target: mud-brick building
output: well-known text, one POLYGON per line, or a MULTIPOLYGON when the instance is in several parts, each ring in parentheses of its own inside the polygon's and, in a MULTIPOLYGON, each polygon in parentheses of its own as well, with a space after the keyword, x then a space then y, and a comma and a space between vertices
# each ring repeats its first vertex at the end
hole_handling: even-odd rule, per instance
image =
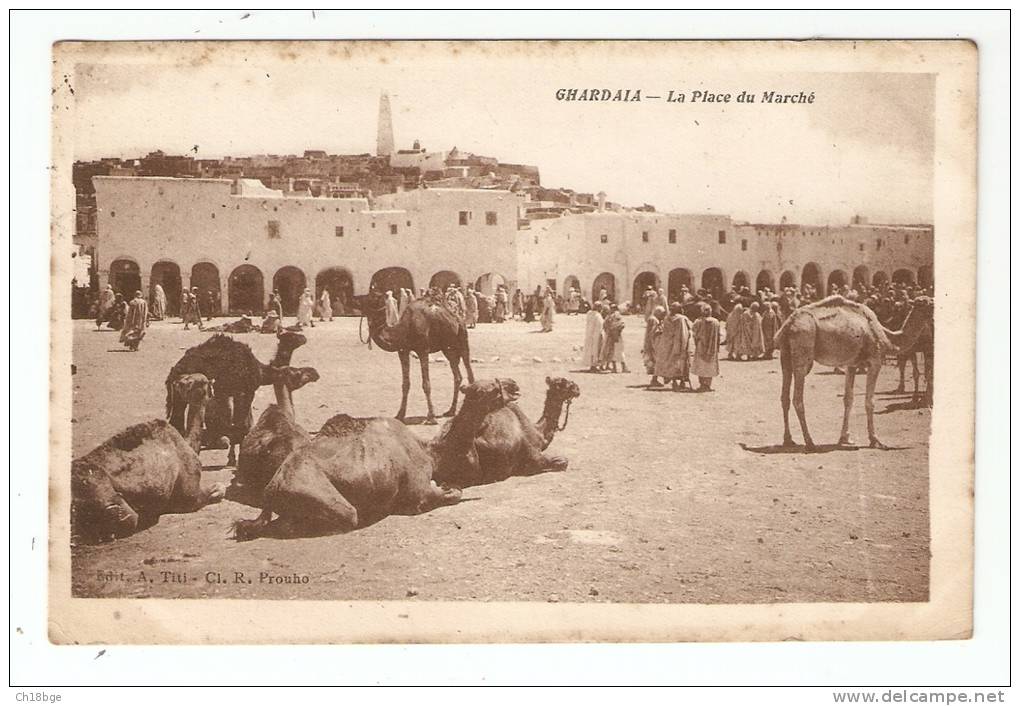
POLYGON ((95 176, 97 260, 100 281, 128 294, 162 285, 168 296, 171 313, 176 313, 182 286, 213 292, 222 312, 261 312, 272 289, 280 290, 287 314, 295 311, 299 293, 307 287, 318 297, 326 287, 342 309, 350 307, 352 296, 369 291, 473 283, 487 294, 499 283, 529 291, 548 285, 560 293, 573 286, 592 298, 604 287, 616 301, 636 300, 647 286, 666 288, 674 298, 684 286, 722 292, 735 285, 756 289, 812 284, 822 292, 831 284, 900 281, 931 285, 934 251, 931 225, 871 225, 860 219, 842 226, 737 222, 725 215, 673 214, 608 206, 601 193, 596 206, 547 213, 531 208, 528 192, 473 188, 420 188, 368 198, 298 195, 270 189, 257 180, 95 176))

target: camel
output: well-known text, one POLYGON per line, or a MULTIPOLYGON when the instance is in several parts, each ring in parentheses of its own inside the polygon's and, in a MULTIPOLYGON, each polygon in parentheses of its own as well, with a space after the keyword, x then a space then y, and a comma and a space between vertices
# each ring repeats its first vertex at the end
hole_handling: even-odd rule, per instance
POLYGON ((391 327, 386 324, 386 305, 384 295, 373 292, 363 298, 362 311, 368 321, 370 340, 384 351, 398 353, 402 368, 402 400, 396 419, 404 421, 410 384, 410 353, 415 352, 421 365, 422 386, 427 402, 427 424, 437 424, 432 402, 429 372, 429 354, 441 351, 448 361, 454 378, 453 400, 449 409, 441 416, 452 417, 455 413, 462 380, 459 365, 463 362, 469 385, 475 381, 470 362, 469 342, 465 322, 444 307, 433 302, 418 300, 410 302, 397 323, 391 327))
POLYGON ((157 419, 131 426, 112 437, 92 451, 72 462, 72 535, 81 541, 98 542, 124 537, 156 523, 162 514, 193 512, 224 497, 225 489, 221 483, 202 488, 200 480, 202 469, 196 449, 201 437, 205 402, 211 396, 211 384, 205 376, 190 373, 175 381, 175 394, 191 401, 186 439, 166 421, 157 419))
POLYGON ((899 375, 899 382, 896 392, 901 393, 905 392, 905 369, 908 361, 912 364, 913 380, 914 385, 912 400, 915 405, 922 403, 931 408, 933 402, 933 369, 934 339, 933 324, 926 326, 918 337, 916 343, 908 349, 901 348, 897 360, 899 375), (917 360, 918 352, 924 355, 924 375, 926 383, 925 391, 922 398, 919 391, 919 370, 917 360))
POLYGON ((560 377, 546 377, 547 391, 542 416, 533 424, 516 403, 511 402, 487 415, 475 437, 475 443, 479 460, 476 468, 466 468, 477 472, 470 475, 455 474, 447 467, 437 469, 434 479, 438 482, 461 488, 501 481, 511 476, 534 475, 545 472, 566 470, 569 462, 564 458, 542 454, 551 443, 557 431, 565 430, 572 400, 580 396, 580 390, 574 382, 560 377), (565 404, 567 409, 567 417, 562 427, 558 424, 565 404))
POLYGON ((865 406, 870 448, 887 448, 876 436, 874 426, 874 392, 885 351, 897 352, 914 345, 933 315, 933 302, 919 297, 899 332, 886 331, 871 308, 835 295, 794 310, 774 337, 779 348, 783 378, 781 398, 784 421, 784 446, 794 446, 789 423, 790 390, 791 378, 794 386, 793 403, 801 426, 806 450, 814 450, 814 445, 807 427, 803 395, 805 379, 814 362, 829 367, 845 367, 844 414, 839 445, 849 445, 849 419, 853 401, 854 379, 858 368, 867 367, 865 406))
MULTIPOLYGON (((260 386, 271 383, 263 378, 263 371, 268 367, 256 359, 249 346, 223 334, 216 334, 201 344, 188 349, 170 371, 166 380, 166 413, 173 426, 183 433, 183 406, 173 398, 173 381, 182 374, 200 373, 211 379, 213 386, 213 398, 208 405, 205 436, 203 440, 203 448, 229 448, 227 465, 236 463, 236 447, 252 427, 251 408, 255 392, 260 386)), ((289 365, 293 351, 308 341, 303 335, 295 333, 280 333, 278 337, 277 351, 268 366, 280 367, 289 365)))
POLYGON ((269 372, 276 396, 276 404, 269 406, 244 438, 240 446, 238 462, 231 487, 246 497, 261 498, 262 491, 286 458, 294 449, 311 441, 311 436, 296 422, 292 395, 293 391, 319 379, 319 374, 314 368, 270 367, 269 372))
POLYGON ((453 420, 431 443, 420 440, 402 422, 388 417, 356 418, 341 414, 327 420, 313 441, 291 452, 264 490, 262 512, 256 519, 235 522, 235 539, 246 540, 270 534, 283 537, 304 534, 322 534, 356 530, 392 514, 417 514, 460 501, 461 490, 441 487, 432 479, 437 470, 450 465, 463 474, 466 467, 479 463, 473 442, 485 415, 518 398, 519 392, 515 381, 498 379, 464 385, 464 404, 453 420))

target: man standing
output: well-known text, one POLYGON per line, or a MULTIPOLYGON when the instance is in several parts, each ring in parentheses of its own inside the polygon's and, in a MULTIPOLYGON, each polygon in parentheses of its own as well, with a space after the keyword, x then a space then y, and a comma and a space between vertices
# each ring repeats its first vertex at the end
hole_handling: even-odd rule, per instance
POLYGON ((606 318, 603 326, 605 334, 601 359, 604 368, 611 368, 613 373, 617 373, 617 363, 620 363, 622 373, 629 373, 626 363, 622 333, 625 327, 625 322, 616 304, 611 304, 609 308, 610 312, 606 318))
POLYGON ((651 315, 646 317, 646 329, 641 352, 646 373, 652 376, 648 387, 659 387, 660 383, 656 374, 656 357, 657 343, 663 334, 663 320, 667 312, 661 307, 655 307, 651 315))
POLYGON ((129 302, 119 342, 123 342, 130 351, 137 351, 140 343, 145 334, 145 330, 148 325, 148 304, 142 296, 141 291, 136 291, 134 298, 129 302))
POLYGON ((587 367, 589 372, 597 372, 600 360, 603 332, 603 318, 601 305, 597 303, 588 311, 586 320, 585 337, 581 360, 582 366, 587 367))
POLYGON ((111 285, 108 284, 99 296, 97 312, 96 325, 97 331, 101 328, 103 321, 110 321, 110 315, 116 299, 116 296, 111 285))
POLYGON ((670 314, 663 323, 662 332, 655 344, 655 359, 654 374, 656 378, 661 377, 663 382, 670 381, 673 391, 678 392, 686 380, 689 384, 690 364, 691 323, 684 315, 680 303, 673 303, 670 308, 670 314))
POLYGON ((478 297, 472 285, 468 285, 464 300, 465 322, 467 328, 475 328, 478 321, 478 297))
POLYGON ((653 315, 656 305, 657 295, 652 285, 648 285, 642 295, 642 299, 643 317, 647 320, 653 315))
POLYGON ((544 295, 541 319, 542 327, 542 332, 551 332, 553 329, 553 325, 555 309, 555 303, 551 289, 547 288, 544 295))
POLYGON ((711 308, 707 303, 702 303, 700 316, 694 323, 692 329, 695 346, 695 355, 691 372, 699 378, 699 385, 698 392, 712 392, 711 383, 713 378, 719 375, 719 338, 720 324, 718 320, 712 316, 711 308))
POLYGON ((333 321, 332 302, 328 288, 324 288, 320 296, 319 307, 319 312, 320 322, 328 320, 329 321, 333 321))

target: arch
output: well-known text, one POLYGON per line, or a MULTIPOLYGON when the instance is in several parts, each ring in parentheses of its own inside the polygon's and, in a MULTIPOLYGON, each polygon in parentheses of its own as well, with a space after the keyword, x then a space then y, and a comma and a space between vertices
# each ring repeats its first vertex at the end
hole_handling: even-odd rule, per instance
POLYGON ((111 262, 109 270, 109 281, 115 292, 122 294, 124 298, 129 300, 133 297, 135 292, 141 290, 141 278, 139 264, 131 258, 119 258, 111 262))
POLYGON ((793 271, 787 270, 781 274, 779 284, 782 289, 790 287, 796 288, 797 284, 796 274, 793 271))
POLYGON ((932 266, 928 265, 924 265, 919 268, 917 274, 917 282, 919 286, 927 288, 932 287, 934 283, 933 276, 932 266))
POLYGON ((904 268, 896 269, 891 277, 894 284, 903 285, 911 285, 915 284, 914 274, 911 270, 904 268))
POLYGON ((429 282, 429 288, 437 288, 444 291, 451 283, 459 287, 462 283, 461 277, 456 272, 445 270, 441 270, 432 275, 429 282))
POLYGON ((273 290, 279 292, 284 316, 296 315, 300 296, 307 285, 305 273, 295 266, 284 266, 277 270, 273 278, 273 290))
POLYGON ((858 289, 869 286, 871 282, 870 272, 867 266, 863 265, 859 265, 853 270, 852 285, 855 289, 858 289))
POLYGON ((839 269, 835 269, 829 275, 827 281, 827 293, 833 286, 840 288, 850 283, 846 271, 839 269))
POLYGON ((712 267, 703 271, 701 279, 701 288, 713 294, 717 299, 721 299, 725 288, 725 280, 721 268, 712 267))
POLYGON ((750 279, 748 274, 743 271, 737 271, 734 275, 732 281, 732 287, 737 289, 745 287, 750 288, 750 279))
POLYGON ((178 316, 180 312, 181 291, 183 287, 180 268, 174 261, 159 261, 152 266, 150 274, 150 281, 148 297, 151 303, 153 298, 156 285, 161 285, 166 298, 166 316, 178 316))
POLYGON ((801 282, 801 286, 810 285, 814 287, 818 296, 824 296, 825 292, 822 278, 821 269, 817 263, 809 262, 804 267, 802 271, 801 282))
POLYGON ((369 287, 369 291, 384 293, 388 291, 398 292, 402 288, 411 290, 417 297, 417 293, 414 289, 414 282, 411 273, 406 269, 402 267, 388 267, 375 272, 372 276, 369 287))
POLYGON ((887 285, 890 280, 888 275, 885 271, 879 270, 874 273, 872 277, 872 286, 877 287, 883 287, 887 285))
POLYGON ((231 314, 262 313, 265 309, 264 280, 262 272, 255 266, 248 264, 243 264, 233 270, 228 279, 228 308, 231 314))
MULTIPOLYGON (((191 268, 191 287, 197 287, 203 295, 208 292, 212 291, 213 310, 211 315, 221 315, 221 285, 218 267, 214 264, 209 262, 198 262, 191 268)), ((205 298, 201 299, 204 307, 205 298)))
POLYGON ((768 270, 761 270, 757 276, 755 284, 755 291, 757 292, 766 288, 774 292, 776 290, 774 274, 768 270))
POLYGON ((475 290, 485 296, 490 296, 495 294, 497 288, 501 285, 505 286, 507 283, 505 278, 501 274, 489 272, 482 275, 475 281, 475 290))
POLYGON ((653 290, 659 289, 658 277, 654 272, 644 271, 638 274, 635 279, 633 285, 631 303, 635 306, 640 306, 642 301, 643 294, 650 285, 653 290))
POLYGON ((691 271, 685 268, 675 268, 668 273, 667 288, 668 300, 671 302, 682 302, 682 288, 687 287, 688 293, 693 293, 694 287, 693 275, 691 271))
POLYGON ((334 315, 348 315, 352 313, 354 290, 353 276, 345 267, 334 266, 322 270, 316 275, 315 284, 315 299, 317 303, 324 290, 328 290, 334 315))
POLYGON ((600 291, 604 288, 610 301, 616 301, 617 297, 615 276, 612 273, 604 272, 597 276, 592 285, 592 302, 599 300, 600 291))
POLYGON ((568 294, 572 289, 576 289, 581 292, 581 287, 579 278, 573 275, 568 275, 564 280, 563 291, 564 295, 568 294))

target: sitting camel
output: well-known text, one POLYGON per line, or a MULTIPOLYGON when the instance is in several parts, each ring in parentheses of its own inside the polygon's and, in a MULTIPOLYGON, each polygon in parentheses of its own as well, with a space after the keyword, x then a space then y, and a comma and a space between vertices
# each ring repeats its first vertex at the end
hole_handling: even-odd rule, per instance
MULTIPOLYGON (((227 464, 232 465, 236 462, 236 449, 252 426, 251 407, 257 388, 271 382, 263 379, 263 373, 267 366, 256 359, 249 346, 223 334, 216 334, 200 344, 189 348, 167 375, 166 413, 173 426, 184 434, 183 405, 173 397, 173 381, 182 374, 197 373, 205 375, 213 383, 213 397, 208 406, 203 448, 229 448, 227 464)), ((289 365, 293 351, 308 341, 303 335, 295 333, 283 333, 278 335, 277 351, 268 366, 280 367, 289 365)))
POLYGON ((120 432, 89 453, 72 462, 72 503, 71 510, 72 536, 84 542, 101 542, 113 537, 125 537, 156 523, 161 514, 192 512, 224 498, 224 486, 218 483, 203 489, 200 482, 202 469, 197 452, 201 434, 205 404, 211 393, 209 379, 193 374, 179 377, 174 383, 174 394, 190 402, 186 439, 164 420, 154 420, 134 425, 120 432))
POLYGON ((452 421, 433 442, 423 442, 401 423, 391 418, 356 418, 338 414, 326 422, 314 440, 291 453, 264 490, 262 512, 256 519, 235 522, 235 538, 245 540, 269 534, 280 536, 341 532, 363 527, 391 514, 419 514, 439 506, 459 502, 461 491, 438 487, 433 477, 437 470, 451 465, 457 469, 479 463, 473 441, 486 414, 518 398, 516 382, 496 379, 464 386, 465 403, 452 421))
POLYGON ((512 402, 488 414, 485 418, 475 438, 478 460, 477 466, 466 466, 459 469, 446 467, 437 469, 434 479, 439 483, 461 488, 501 481, 511 476, 527 476, 552 471, 565 471, 568 465, 567 458, 547 456, 543 453, 551 443, 557 431, 565 430, 572 401, 581 395, 575 382, 559 377, 545 377, 548 388, 542 414, 537 423, 532 423, 516 403, 512 402), (558 424, 565 404, 567 417, 562 427, 558 424))
POLYGON ((774 336, 779 349, 783 378, 781 399, 784 421, 784 446, 794 446, 789 424, 790 388, 792 378, 794 386, 793 404, 798 416, 807 450, 812 450, 814 445, 807 427, 803 395, 805 379, 815 361, 826 367, 846 367, 844 399, 844 415, 839 445, 849 445, 849 419, 853 401, 854 380, 857 368, 867 366, 866 393, 865 403, 869 440, 871 448, 886 448, 876 436, 874 426, 874 390, 886 350, 896 352, 914 345, 926 326, 931 324, 933 317, 933 301, 923 297, 917 299, 900 332, 890 332, 883 328, 874 312, 866 306, 835 295, 794 310, 774 336))
POLYGON ((263 489, 289 454, 296 448, 309 442, 312 436, 296 422, 292 392, 320 378, 316 368, 271 367, 263 374, 272 380, 276 397, 276 404, 270 406, 264 411, 255 425, 244 438, 240 446, 238 461, 231 488, 247 498, 260 500, 263 489))
POLYGON ((387 312, 385 296, 377 293, 371 293, 362 298, 361 308, 368 322, 370 340, 384 351, 398 353, 402 369, 402 402, 396 418, 402 421, 405 417, 410 384, 410 353, 415 352, 420 364, 423 390, 427 401, 427 424, 437 424, 431 397, 431 387, 429 373, 429 354, 441 351, 449 362, 454 380, 454 392, 451 407, 442 416, 455 415, 462 378, 459 367, 463 363, 469 384, 475 382, 470 362, 468 335, 464 320, 442 306, 430 300, 416 300, 409 303, 396 325, 387 325, 387 312))

